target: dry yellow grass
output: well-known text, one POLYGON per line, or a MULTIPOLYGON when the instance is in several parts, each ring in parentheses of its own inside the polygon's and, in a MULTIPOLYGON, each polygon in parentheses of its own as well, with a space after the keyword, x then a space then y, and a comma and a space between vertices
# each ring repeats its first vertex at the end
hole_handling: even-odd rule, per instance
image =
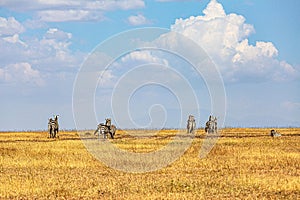
MULTIPOLYGON (((204 136, 204 131, 198 130, 191 146, 183 156, 169 166, 154 172, 142 173, 125 173, 107 167, 87 152, 76 132, 61 132, 60 139, 47 139, 47 132, 6 132, 0 133, 0 199, 138 199, 300 199, 300 129, 278 129, 283 136, 278 138, 270 138, 269 133, 270 129, 250 129, 246 128, 240 129, 223 129, 221 136, 213 149, 205 159, 199 159, 199 153, 204 136)), ((149 152, 164 146, 174 135, 176 131, 166 130, 151 138, 133 138, 121 131, 117 132, 116 140, 111 141, 117 146, 126 150, 136 152, 149 152)))

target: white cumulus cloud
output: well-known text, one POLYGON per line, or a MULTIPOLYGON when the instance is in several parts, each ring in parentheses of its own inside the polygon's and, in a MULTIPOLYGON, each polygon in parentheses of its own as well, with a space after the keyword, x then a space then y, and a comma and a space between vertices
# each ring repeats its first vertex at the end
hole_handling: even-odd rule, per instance
POLYGON ((226 14, 226 13, 222 5, 215 0, 211 0, 203 12, 203 15, 196 16, 192 16, 186 19, 177 19, 171 27, 171 30, 181 33, 185 36, 190 38, 199 44, 209 55, 219 67, 225 81, 234 82, 241 81, 262 80, 266 79, 271 80, 285 80, 293 78, 298 74, 295 68, 286 62, 278 60, 278 50, 272 42, 257 41, 254 45, 249 44, 248 37, 256 32, 253 25, 246 23, 245 17, 234 13, 226 14))
POLYGON ((8 83, 22 82, 23 83, 32 83, 36 85, 40 86, 44 85, 44 81, 41 76, 40 72, 37 70, 32 68, 32 67, 29 63, 25 62, 23 63, 16 63, 5 66, 4 68, 0 68, 0 80, 1 80, 8 83))
POLYGON ((168 60, 165 59, 155 55, 150 51, 146 50, 142 51, 134 51, 130 53, 123 57, 122 57, 121 61, 124 63, 129 62, 135 62, 136 64, 149 63, 154 63, 161 64, 166 66, 170 65, 168 64, 168 60))
POLYGON ((70 39, 72 38, 72 34, 71 33, 67 33, 56 28, 52 28, 48 29, 48 30, 45 35, 45 38, 49 39, 53 39, 61 41, 65 41, 70 39))
POLYGON ((9 36, 21 33, 25 31, 25 30, 24 26, 20 23, 13 17, 6 18, 0 17, 0 36, 9 36))
POLYGON ((128 20, 128 23, 134 26, 145 25, 145 24, 149 24, 150 22, 145 16, 141 14, 139 14, 135 15, 129 16, 127 20, 128 20))
POLYGON ((14 34, 13 36, 3 37, 3 40, 10 43, 16 44, 20 44, 26 47, 27 46, 21 39, 20 41, 19 34, 14 34))
POLYGON ((83 59, 85 53, 75 52, 70 49, 70 45, 72 44, 72 34, 61 30, 57 28, 49 28, 41 38, 35 37, 22 37, 23 28, 20 22, 13 18, 1 18, 2 24, 5 24, 6 30, 2 30, 2 34, 0 36, 0 58, 1 62, 0 69, 1 80, 7 82, 11 82, 24 84, 31 83, 42 85, 43 82, 38 75, 42 74, 46 84, 47 79, 55 77, 59 78, 59 74, 63 72, 69 72, 79 66, 83 59))

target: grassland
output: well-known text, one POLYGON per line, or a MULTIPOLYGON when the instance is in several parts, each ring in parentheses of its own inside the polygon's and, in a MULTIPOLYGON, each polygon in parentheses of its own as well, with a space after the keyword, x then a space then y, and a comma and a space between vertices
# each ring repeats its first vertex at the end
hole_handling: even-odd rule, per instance
MULTIPOLYGON (((283 136, 276 139, 269 136, 270 129, 239 128, 231 129, 223 129, 217 143, 208 156, 203 159, 199 159, 199 152, 204 139, 204 134, 203 130, 198 130, 191 146, 179 159, 167 167, 153 172, 143 173, 127 173, 115 170, 106 166, 93 157, 85 148, 76 132, 61 132, 59 139, 47 139, 47 132, 0 132, 0 199, 300 199, 300 129, 291 128, 287 129, 277 129, 283 136)), ((163 130, 153 137, 147 138, 136 138, 128 137, 125 132, 119 131, 113 143, 117 146, 126 150, 136 152, 148 152, 163 146, 174 137, 175 132, 171 130, 163 130)))

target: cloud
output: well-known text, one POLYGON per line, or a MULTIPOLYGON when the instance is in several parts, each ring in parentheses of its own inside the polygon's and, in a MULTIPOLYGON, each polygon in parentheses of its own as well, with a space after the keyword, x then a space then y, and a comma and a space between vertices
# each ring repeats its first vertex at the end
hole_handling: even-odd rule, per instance
POLYGON ((61 73, 66 72, 75 71, 82 61, 85 55, 84 53, 79 52, 75 52, 70 49, 70 45, 72 44, 72 34, 56 28, 49 28, 41 38, 22 37, 22 31, 24 31, 24 27, 18 21, 13 18, 1 18, 1 22, 5 22, 6 31, 1 30, 6 33, 0 35, 0 54, 1 64, 0 68, 1 72, 1 80, 7 82, 22 83, 20 84, 34 83, 40 85, 43 83, 37 76, 37 72, 43 74, 44 82, 46 83, 48 79, 53 79, 53 77, 59 78, 61 73), (15 73, 18 78, 13 78, 15 73), (32 77, 32 81, 28 80, 32 77), (19 78, 23 75, 24 78, 19 78))
POLYGON ((104 18, 103 13, 101 12, 86 10, 45 10, 37 12, 37 16, 39 20, 47 22, 55 22, 74 21, 102 21, 104 18))
POLYGON ((114 75, 112 70, 103 70, 98 72, 99 74, 99 80, 98 84, 100 88, 112 88, 115 84, 117 81, 117 77, 114 75))
POLYGON ((93 1, 93 2, 88 5, 90 5, 89 8, 93 8, 105 10, 127 10, 141 8, 145 7, 145 4, 143 0, 104 0, 101 1, 93 1))
POLYGON ((94 1, 80 0, 63 0, 59 1, 37 0, 27 1, 17 0, 13 1, 9 0, 4 0, 0 2, 0 6, 8 8, 12 10, 33 12, 36 17, 37 18, 42 21, 49 22, 77 21, 100 21, 104 19, 104 13, 109 11, 120 10, 127 10, 141 8, 145 7, 145 4, 143 0, 98 0, 94 1))
POLYGON ((168 60, 165 59, 155 55, 150 51, 144 50, 142 51, 134 51, 130 53, 123 57, 122 56, 121 62, 122 60, 123 64, 127 62, 135 62, 136 65, 141 64, 155 63, 165 65, 163 66, 168 66, 168 60))
POLYGON ((25 30, 24 26, 20 23, 13 17, 6 18, 0 17, 0 36, 9 36, 21 33, 25 31, 25 30))
POLYGON ((67 33, 56 28, 49 28, 45 35, 46 40, 47 39, 52 39, 60 41, 66 41, 72 38, 72 34, 71 33, 67 33))
POLYGON ((3 37, 3 40, 10 43, 16 44, 20 44, 26 47, 27 46, 24 42, 20 40, 19 35, 20 34, 14 34, 13 36, 3 37))
MULTIPOLYGON (((121 77, 128 72, 136 67, 142 66, 143 65, 156 64, 164 66, 169 66, 168 60, 165 59, 161 56, 149 50, 136 50, 125 55, 119 59, 112 63, 111 68, 107 69, 104 71, 99 71, 97 70, 98 66, 94 66, 99 60, 103 60, 108 59, 107 55, 103 54, 93 53, 85 65, 93 66, 93 69, 98 73, 99 73, 99 86, 102 88, 112 88, 121 77)), ((141 76, 140 77, 136 77, 136 79, 140 80, 139 78, 145 79, 143 78, 145 77, 141 76)), ((167 77, 165 73, 163 78, 167 77)))
POLYGON ((150 22, 145 16, 141 14, 139 14, 135 15, 129 16, 127 20, 128 20, 129 24, 134 25, 132 26, 136 26, 143 25, 151 23, 150 22))
POLYGON ((275 57, 278 55, 278 51, 274 45, 270 42, 256 42, 256 44, 255 46, 249 45, 248 40, 246 39, 242 41, 235 46, 236 53, 232 59, 233 63, 242 63, 246 62, 250 60, 254 60, 258 57, 268 57, 270 58, 275 57))
POLYGON ((23 24, 26 29, 35 29, 46 28, 48 27, 46 23, 42 21, 36 19, 32 20, 33 19, 28 19, 24 22, 23 23, 23 24))
POLYGON ((7 83, 13 83, 17 82, 26 83, 32 83, 39 86, 43 86, 44 85, 44 81, 41 76, 39 71, 32 68, 32 67, 29 63, 25 62, 23 63, 17 63, 8 65, 3 68, 0 68, 0 80, 1 80, 7 83))
POLYGON ((43 10, 62 9, 60 10, 74 9, 107 10, 119 10, 117 9, 125 10, 139 8, 144 7, 145 5, 144 1, 140 0, 96 0, 92 1, 86 0, 62 0, 58 1, 38 0, 25 1, 21 0, 3 0, 0 2, 0 6, 6 7, 15 10, 27 11, 38 10, 43 10))
POLYGON ((155 0, 158 2, 181 2, 179 1, 183 2, 188 1, 194 1, 192 0, 155 0))
POLYGON ((228 82, 249 81, 257 80, 258 81, 272 80, 281 81, 292 79, 298 76, 299 72, 291 65, 284 61, 277 60, 279 52, 272 42, 257 41, 254 45, 249 44, 248 37, 256 32, 253 25, 245 23, 246 19, 242 16, 234 13, 226 14, 226 13, 222 5, 215 0, 211 0, 203 12, 203 15, 196 16, 192 16, 186 19, 176 19, 175 24, 171 25, 171 30, 181 33, 198 43, 209 55, 219 67, 224 79, 228 82))

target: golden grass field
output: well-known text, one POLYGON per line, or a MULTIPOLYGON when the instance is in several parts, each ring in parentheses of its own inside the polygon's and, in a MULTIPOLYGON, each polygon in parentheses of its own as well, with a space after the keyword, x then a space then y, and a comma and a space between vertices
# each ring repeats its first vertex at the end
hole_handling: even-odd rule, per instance
MULTIPOLYGON (((198 130, 191 146, 179 159, 167 167, 153 172, 141 173, 125 173, 108 167, 93 157, 85 148, 77 133, 66 131, 60 132, 60 139, 49 139, 47 132, 0 132, 0 199, 300 199, 300 129, 293 128, 277 129, 283 136, 275 139, 269 136, 270 129, 242 128, 227 128, 222 130, 219 140, 207 157, 199 160, 199 153, 204 136, 203 130, 198 130)), ((152 151, 165 145, 175 134, 175 130, 162 130, 155 136, 148 138, 136 138, 128 137, 124 131, 118 131, 116 137, 112 142, 119 147, 129 151, 138 152, 145 152, 152 151)))

